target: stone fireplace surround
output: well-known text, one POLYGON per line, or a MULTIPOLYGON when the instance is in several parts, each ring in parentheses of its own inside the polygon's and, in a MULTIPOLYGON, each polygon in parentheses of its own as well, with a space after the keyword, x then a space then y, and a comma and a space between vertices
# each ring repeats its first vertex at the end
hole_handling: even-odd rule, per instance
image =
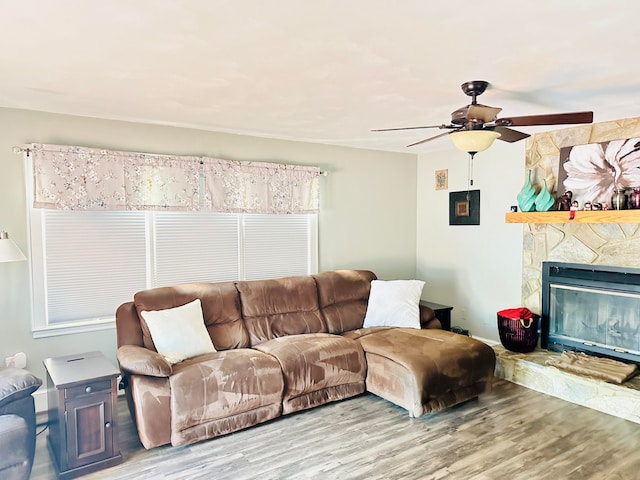
MULTIPOLYGON (((542 262, 548 261, 629 267, 640 267, 640 224, 596 223, 557 224, 525 223, 523 227, 522 284, 522 304, 537 314, 541 314, 542 262)), ((538 350, 530 354, 517 354, 507 351, 499 345, 495 347, 498 359, 496 370, 497 376, 532 389, 635 422, 640 424, 640 376, 635 377, 621 386, 594 379, 573 375, 545 365, 546 358, 557 353, 538 350)), ((535 134, 526 141, 525 172, 532 169, 532 180, 539 190, 545 179, 548 186, 553 186, 552 194, 556 197, 560 147, 603 142, 640 136, 640 117, 585 125, 535 134)))
MULTIPOLYGON (((640 224, 616 224, 612 223, 576 224, 525 224, 523 235, 523 256, 522 303, 538 315, 541 311, 542 261, 549 261, 631 267, 640 267, 640 224)), ((640 136, 640 117, 635 118, 594 124, 535 134, 527 140, 525 164, 525 170, 532 170, 533 183, 540 189, 544 178, 549 186, 554 185, 552 194, 556 197, 560 148, 573 145, 602 142, 619 139, 631 138, 640 136)))

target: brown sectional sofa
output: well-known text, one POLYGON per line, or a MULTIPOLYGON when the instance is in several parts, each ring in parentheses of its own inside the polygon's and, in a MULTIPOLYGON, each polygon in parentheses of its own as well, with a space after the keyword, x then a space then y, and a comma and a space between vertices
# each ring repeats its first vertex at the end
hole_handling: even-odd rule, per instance
POLYGON ((137 292, 133 301, 121 305, 116 312, 118 359, 127 387, 126 393, 141 441, 146 448, 167 444, 182 445, 225 434, 287 414, 360 394, 367 390, 407 409, 411 416, 418 416, 454 405, 490 390, 495 364, 494 351, 482 342, 442 330, 431 308, 420 307, 422 329, 383 327, 362 328, 371 282, 377 277, 370 271, 342 270, 307 276, 268 280, 193 284, 158 288, 137 292), (193 357, 172 365, 156 351, 149 329, 140 312, 178 307, 200 298, 206 328, 217 352, 193 357))

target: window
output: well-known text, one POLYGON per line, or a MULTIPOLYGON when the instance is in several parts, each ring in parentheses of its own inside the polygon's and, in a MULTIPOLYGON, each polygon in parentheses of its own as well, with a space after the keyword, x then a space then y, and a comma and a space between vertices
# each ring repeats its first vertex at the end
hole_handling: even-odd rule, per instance
POLYGON ((29 173, 27 186, 30 220, 30 252, 32 272, 33 326, 35 337, 112 327, 117 306, 132 299, 135 292, 148 288, 194 282, 248 280, 309 274, 317 271, 317 216, 319 209, 319 178, 321 173, 318 167, 257 162, 239 162, 210 157, 176 156, 72 146, 35 143, 25 150, 29 173))
POLYGON ((104 211, 78 211, 31 209, 31 248, 34 336, 38 337, 103 328, 112 328, 116 309, 121 303, 132 300, 134 293, 145 288, 194 282, 260 279, 309 274, 317 271, 317 214, 244 214, 205 212, 104 211))

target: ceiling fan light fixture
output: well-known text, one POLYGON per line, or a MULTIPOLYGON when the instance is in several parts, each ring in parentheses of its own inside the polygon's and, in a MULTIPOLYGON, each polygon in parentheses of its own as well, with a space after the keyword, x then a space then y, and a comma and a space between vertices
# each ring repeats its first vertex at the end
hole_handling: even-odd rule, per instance
POLYGON ((500 133, 490 130, 463 130, 450 133, 449 136, 457 149, 469 153, 475 153, 483 151, 489 148, 497 138, 501 137, 500 133))

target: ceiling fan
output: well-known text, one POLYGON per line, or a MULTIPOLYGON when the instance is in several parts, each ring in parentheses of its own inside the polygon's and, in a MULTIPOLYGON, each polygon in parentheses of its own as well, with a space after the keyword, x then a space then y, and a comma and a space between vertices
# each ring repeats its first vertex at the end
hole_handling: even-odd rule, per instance
POLYGON ((471 103, 452 112, 450 124, 377 129, 371 131, 390 131, 434 128, 445 129, 449 131, 406 145, 409 147, 425 143, 444 136, 449 135, 456 147, 473 155, 478 152, 485 150, 497 139, 511 143, 524 139, 531 135, 508 127, 593 123, 593 112, 589 111, 497 118, 498 113, 503 109, 488 106, 477 103, 477 97, 483 93, 490 84, 486 81, 476 80, 463 83, 460 87, 464 93, 472 98, 471 103))

